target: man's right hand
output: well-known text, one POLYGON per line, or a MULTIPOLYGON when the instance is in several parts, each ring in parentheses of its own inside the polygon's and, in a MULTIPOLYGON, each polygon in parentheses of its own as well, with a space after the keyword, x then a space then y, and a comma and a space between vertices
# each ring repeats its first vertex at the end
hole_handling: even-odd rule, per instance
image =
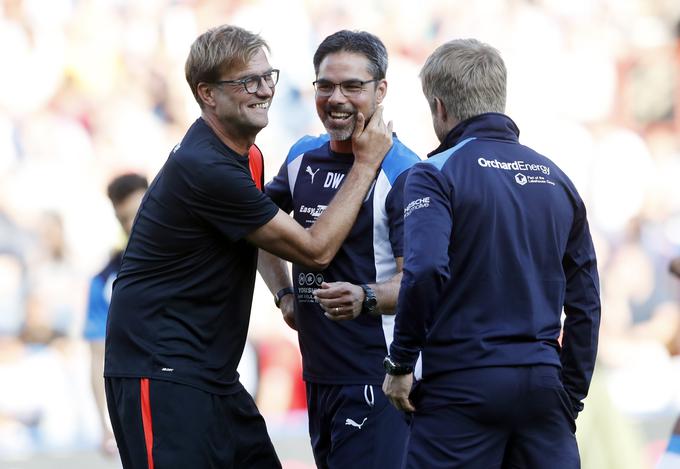
POLYGON ((391 120, 386 126, 382 118, 383 110, 383 106, 378 106, 375 111, 369 122, 365 126, 365 117, 361 112, 357 113, 355 127, 352 136, 352 148, 355 158, 355 164, 364 164, 376 170, 377 170, 386 154, 392 146, 392 130, 393 124, 391 120))
POLYGON ((413 380, 413 372, 405 375, 394 375, 386 374, 384 380, 382 387, 383 392, 390 402, 398 410, 406 412, 415 412, 415 407, 409 399, 409 395, 412 388, 413 380))

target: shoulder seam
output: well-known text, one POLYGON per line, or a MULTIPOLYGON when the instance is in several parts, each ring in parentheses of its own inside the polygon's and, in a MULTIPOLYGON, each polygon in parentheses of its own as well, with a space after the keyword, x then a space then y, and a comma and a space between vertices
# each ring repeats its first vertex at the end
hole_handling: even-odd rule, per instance
POLYGON ((394 142, 392 147, 381 164, 381 170, 384 172, 391 184, 405 171, 422 160, 417 155, 417 154, 404 145, 401 141, 394 137, 394 142))
POLYGON ((470 137, 460 142, 454 146, 439 153, 430 157, 429 159, 423 161, 423 163, 432 165, 433 166, 440 170, 453 155, 461 149, 468 143, 476 139, 476 137, 470 137))
POLYGON ((307 135, 301 138, 294 144, 291 147, 286 158, 286 164, 289 164, 292 160, 309 151, 320 147, 324 144, 329 141, 330 137, 326 134, 321 134, 315 137, 310 135, 307 135))

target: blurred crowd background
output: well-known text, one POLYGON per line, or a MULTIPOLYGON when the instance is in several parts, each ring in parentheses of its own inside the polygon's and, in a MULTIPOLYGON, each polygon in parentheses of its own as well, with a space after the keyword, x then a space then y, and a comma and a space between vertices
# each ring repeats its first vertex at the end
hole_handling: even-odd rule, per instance
MULTIPOLYGON (((89 375, 89 350, 82 336, 89 280, 125 241, 106 196, 107 182, 123 172, 137 171, 152 179, 199 110, 184 79, 184 62, 191 42, 207 28, 229 22, 261 34, 271 44, 271 64, 282 71, 267 126, 256 141, 266 157, 266 180, 276 173, 290 146, 303 134, 324 131, 314 111, 312 56, 320 40, 339 29, 364 29, 381 37, 390 55, 385 113, 402 141, 423 156, 437 146, 417 73, 434 47, 454 37, 475 37, 500 49, 509 71, 508 113, 521 128, 520 141, 551 157, 568 173, 586 201, 599 259, 603 303, 599 361, 585 410, 576 423, 585 469, 654 467, 680 411, 680 281, 667 273, 670 260, 680 254, 680 3, 676 0, 420 0, 220 0, 0 0, 0 340, 0 464, 60 453, 98 450, 101 432, 89 375)), ((283 323, 263 282, 257 281, 247 362, 243 366, 276 443, 281 435, 296 437, 306 447, 304 396, 296 337, 283 323)), ((302 467, 311 460, 308 451, 287 467, 302 467)))

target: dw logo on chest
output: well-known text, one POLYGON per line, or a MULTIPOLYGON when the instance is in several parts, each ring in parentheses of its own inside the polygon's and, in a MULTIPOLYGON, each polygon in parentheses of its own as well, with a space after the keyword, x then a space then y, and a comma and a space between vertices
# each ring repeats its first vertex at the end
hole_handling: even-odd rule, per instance
POLYGON ((344 173, 338 173, 328 172, 325 179, 324 184, 324 188, 332 187, 333 189, 337 189, 339 185, 343 179, 345 175, 344 173))

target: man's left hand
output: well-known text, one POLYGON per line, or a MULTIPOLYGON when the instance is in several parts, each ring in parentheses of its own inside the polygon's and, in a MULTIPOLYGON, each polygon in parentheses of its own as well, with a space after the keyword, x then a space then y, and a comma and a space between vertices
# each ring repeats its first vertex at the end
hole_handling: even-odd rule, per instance
POLYGON ((323 282, 320 288, 314 291, 315 298, 325 312, 325 316, 333 321, 350 320, 355 318, 361 313, 365 294, 361 286, 356 285, 346 282, 323 282))
POLYGON ((406 412, 415 412, 415 408, 408 397, 412 388, 413 380, 413 373, 402 375, 394 375, 386 374, 382 387, 383 392, 389 400, 398 410, 406 412))
POLYGON ((283 296, 280 302, 279 306, 284 320, 289 327, 294 330, 297 330, 294 314, 295 294, 288 294, 283 296))

